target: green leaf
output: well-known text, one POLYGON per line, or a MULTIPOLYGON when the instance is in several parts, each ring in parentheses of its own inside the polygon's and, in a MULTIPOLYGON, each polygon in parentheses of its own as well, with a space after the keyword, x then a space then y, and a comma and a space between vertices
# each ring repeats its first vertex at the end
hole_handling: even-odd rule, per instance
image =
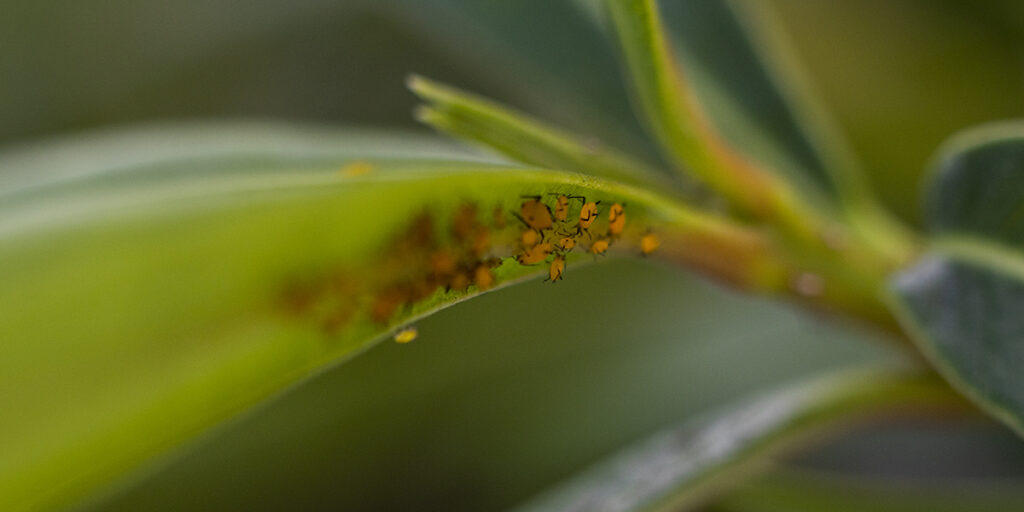
MULTIPOLYGON (((723 172, 730 172, 731 168, 720 169, 718 157, 709 146, 708 139, 712 136, 702 116, 701 109, 692 96, 689 84, 684 81, 682 71, 673 57, 656 4, 653 0, 606 1, 627 70, 627 74, 640 115, 663 149, 679 170, 689 169, 730 198, 740 195, 742 207, 750 207, 751 198, 744 197, 744 184, 733 183, 723 172)), ((741 176, 741 181, 757 178, 741 176)))
POLYGON ((889 262, 906 262, 912 243, 908 233, 880 208, 864 184, 860 170, 849 149, 836 134, 822 108, 817 106, 781 33, 765 10, 756 6, 739 7, 739 17, 723 2, 665 2, 664 23, 657 0, 605 1, 617 33, 635 99, 648 126, 679 169, 689 170, 746 212, 775 222, 810 245, 836 234, 858 240, 847 244, 869 247, 889 262), (846 225, 841 228, 827 224, 840 218, 846 225))
POLYGON ((443 68, 428 69, 417 65, 409 70, 466 86, 472 85, 467 79, 477 79, 470 88, 529 112, 543 112, 544 118, 574 131, 649 158, 658 156, 656 149, 646 137, 631 108, 615 55, 602 30, 589 19, 593 5, 585 5, 589 0, 521 0, 514 2, 481 2, 474 0, 437 0, 426 11, 418 0, 405 0, 384 6, 378 2, 366 2, 387 16, 400 9, 403 20, 414 25, 435 46, 443 48, 453 64, 471 71, 465 78, 456 77, 443 68))
MULTIPOLYGON (((174 451, 204 432, 331 364, 338 363, 413 320, 487 289, 548 273, 548 265, 521 266, 515 259, 521 228, 513 215, 530 194, 547 203, 556 192, 627 205, 630 223, 608 253, 640 255, 636 241, 647 229, 671 224, 674 231, 704 223, 701 216, 656 195, 583 175, 464 161, 386 157, 430 153, 422 137, 404 152, 402 138, 307 130, 222 129, 151 130, 128 136, 101 136, 43 148, 7 159, 16 167, 0 172, 6 184, 0 203, 0 410, 11 411, 0 425, 0 509, 49 508, 75 503, 174 451), (53 167, 59 179, 37 174, 53 167)), ((594 258, 583 254, 588 242, 566 257, 569 267, 594 258)), ((590 228, 597 238, 608 226, 604 217, 590 228)))
POLYGON ((835 229, 826 225, 828 220, 821 207, 805 194, 798 193, 796 185, 733 147, 718 131, 697 94, 693 78, 676 58, 664 28, 656 0, 606 0, 606 5, 615 29, 638 109, 647 126, 680 172, 691 172, 745 213, 775 224, 804 245, 821 245, 821 239, 835 229))
POLYGON ((1016 67, 1021 57, 1016 43, 1022 34, 1011 25, 1018 16, 995 1, 956 0, 947 2, 742 2, 743 6, 773 11, 819 91, 854 147, 879 197, 899 216, 920 224, 922 174, 937 146, 952 133, 979 123, 1024 116, 1024 75, 1004 71, 1016 67))
POLYGON ((1024 323, 1019 312, 1024 305, 1024 200, 1024 124, 1008 123, 968 131, 950 142, 942 154, 928 194, 926 215, 932 236, 929 252, 915 265, 894 277, 892 306, 923 352, 947 379, 988 412, 1024 435, 1024 391, 1019 378, 1024 369, 1024 344, 1021 339, 1024 323))
POLYGON ((665 2, 666 18, 684 66, 693 78, 695 90, 707 107, 707 114, 733 145, 782 175, 820 208, 837 210, 857 233, 897 259, 904 258, 911 248, 909 233, 882 208, 868 184, 860 161, 818 95, 801 63, 795 47, 770 2, 665 2))
POLYGON ((517 113, 486 100, 416 76, 409 78, 409 88, 430 104, 419 108, 417 115, 420 120, 450 135, 470 140, 492 148, 519 162, 554 169, 570 170, 627 183, 671 190, 678 185, 667 180, 662 174, 643 163, 609 148, 602 147, 599 142, 580 138, 517 113))
POLYGON ((938 380, 930 376, 899 370, 868 369, 846 372, 817 379, 734 406, 700 420, 662 432, 526 505, 522 510, 531 512, 576 510, 601 511, 677 510, 695 506, 726 486, 737 484, 742 477, 766 465, 770 457, 807 439, 869 417, 895 410, 929 411, 959 406, 961 402, 938 380))
POLYGON ((771 166, 807 192, 819 195, 819 199, 839 200, 848 177, 834 174, 841 171, 848 175, 848 166, 835 165, 834 151, 822 151, 824 143, 834 141, 808 123, 811 119, 810 96, 805 86, 798 91, 793 63, 785 59, 779 44, 765 45, 778 40, 764 36, 770 27, 760 15, 756 4, 722 2, 661 2, 669 40, 694 91, 705 106, 703 110, 719 130, 741 151, 771 166))

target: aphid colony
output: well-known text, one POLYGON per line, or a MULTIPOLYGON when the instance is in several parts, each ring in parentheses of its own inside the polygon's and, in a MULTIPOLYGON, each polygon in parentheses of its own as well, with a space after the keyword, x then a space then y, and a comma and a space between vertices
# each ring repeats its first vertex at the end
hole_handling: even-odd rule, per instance
MULTIPOLYGON (((462 203, 449 214, 439 215, 425 210, 411 218, 409 224, 381 249, 371 265, 360 273, 335 269, 289 289, 285 298, 288 309, 317 319, 327 333, 338 332, 359 316, 378 324, 389 324, 400 312, 413 313, 415 304, 441 293, 489 289, 497 283, 496 269, 504 261, 530 266, 545 264, 549 267, 546 281, 557 282, 563 278, 569 254, 578 247, 596 257, 604 254, 624 236, 628 216, 625 206, 617 202, 609 205, 580 196, 550 194, 546 196, 522 196, 517 212, 499 204, 484 215, 475 203, 462 203)), ((649 231, 638 243, 644 256, 657 249, 660 241, 649 231)), ((402 331, 395 341, 404 342, 415 338, 415 331, 402 331)), ((511 275, 523 274, 510 268, 511 275)))
POLYGON ((487 257, 491 247, 491 230, 479 220, 476 204, 466 203, 458 207, 451 219, 450 237, 444 241, 435 232, 433 218, 429 213, 421 213, 403 236, 399 238, 387 257, 393 261, 389 267, 390 283, 375 297, 370 312, 371 319, 378 323, 385 323, 404 305, 428 298, 440 289, 462 291, 474 284, 479 290, 487 290, 495 284, 495 277, 492 269, 500 263, 500 259, 487 257))
POLYGON ((603 255, 625 230, 626 214, 622 204, 614 203, 607 210, 607 229, 602 233, 592 233, 592 227, 601 215, 601 201, 588 201, 585 197, 559 194, 548 194, 555 199, 551 205, 545 204, 543 196, 525 196, 518 213, 512 212, 525 229, 521 234, 519 251, 514 258, 522 265, 536 265, 546 261, 552 254, 547 281, 555 282, 563 278, 567 256, 580 242, 588 243, 587 252, 596 255, 603 255), (579 203, 578 213, 573 215, 572 203, 579 203))
POLYGON ((489 289, 497 282, 493 270, 502 260, 491 257, 491 230, 480 221, 475 204, 467 203, 459 206, 451 217, 448 236, 440 236, 435 227, 434 215, 426 211, 415 216, 406 228, 381 251, 379 257, 361 274, 336 270, 328 277, 294 286, 285 294, 289 310, 318 318, 325 330, 332 333, 340 330, 358 315, 365 314, 376 324, 386 324, 403 308, 430 297, 439 291, 464 291, 472 285, 481 290, 489 289))

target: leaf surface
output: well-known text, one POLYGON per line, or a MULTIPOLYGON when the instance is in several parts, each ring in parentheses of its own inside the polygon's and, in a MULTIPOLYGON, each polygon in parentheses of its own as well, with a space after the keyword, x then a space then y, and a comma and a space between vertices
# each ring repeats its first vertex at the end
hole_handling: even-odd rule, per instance
POLYGON ((522 511, 642 511, 691 509, 725 487, 736 485, 745 475, 768 465, 769 457, 811 436, 893 410, 929 410, 957 407, 960 402, 938 379, 905 371, 870 369, 837 374, 764 395, 692 422, 659 433, 526 505, 522 511))
MULTIPOLYGON (((415 319, 480 292, 534 276, 547 275, 554 255, 544 253, 534 265, 520 265, 522 224, 517 216, 528 194, 549 205, 559 193, 624 204, 630 220, 607 254, 640 254, 637 240, 648 228, 670 224, 674 229, 704 222, 680 205, 643 191, 578 174, 484 163, 471 157, 458 160, 430 158, 429 138, 403 142, 398 138, 309 130, 219 128, 186 128, 60 144, 17 155, 1 173, 9 185, 0 196, 0 403, 0 410, 13 411, 0 426, 0 509, 46 508, 75 503, 325 367, 342 361, 415 319), (32 174, 52 165, 58 178, 32 174)), ((573 234, 581 246, 564 257, 569 267, 597 258, 584 252, 593 242, 583 233, 573 234)), ((608 228, 607 212, 589 228, 597 240, 608 228)), ((580 205, 569 205, 578 219, 580 205)), ((552 227, 568 229, 570 220, 552 227)))
POLYGON ((1019 313, 1024 307, 1024 138, 1024 126, 1017 122, 975 129, 962 134, 949 143, 940 158, 928 192, 926 219, 932 236, 929 250, 916 265, 900 273, 892 280, 892 307, 932 363, 964 394, 1019 433, 1024 433, 1024 387, 1020 378, 1024 368, 1024 320, 1019 313))

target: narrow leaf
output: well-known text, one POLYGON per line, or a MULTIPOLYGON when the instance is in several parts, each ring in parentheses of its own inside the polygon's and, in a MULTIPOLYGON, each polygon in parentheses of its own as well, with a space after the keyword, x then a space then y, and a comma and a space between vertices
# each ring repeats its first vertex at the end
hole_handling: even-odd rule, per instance
POLYGON ((909 233, 882 209, 868 185, 860 162, 826 107, 820 100, 772 6, 764 2, 664 2, 665 16, 683 67, 689 75, 711 121, 736 148, 783 176, 806 197, 825 209, 839 209, 849 224, 861 235, 898 258, 909 251, 909 233))
POLYGON ((737 198, 741 205, 748 208, 760 201, 750 189, 761 180, 759 173, 749 168, 721 164, 725 155, 713 153, 724 149, 709 130, 702 112, 672 53, 664 32, 658 9, 653 0, 606 1, 621 46, 631 84, 641 115, 665 151, 673 160, 679 169, 689 169, 730 198, 737 198))
POLYGON ((1024 132, 1024 124, 1012 123, 991 126, 966 132, 953 140, 944 151, 928 195, 926 215, 932 234, 930 251, 915 265, 894 278, 892 306, 921 349, 950 382, 992 415, 1024 435, 1024 390, 1020 378, 1024 370, 1024 319, 1020 314, 1024 301, 1024 132))
POLYGON ((679 427, 667 430, 618 455, 523 507, 522 511, 588 511, 592 512, 682 510, 698 505, 723 488, 737 483, 745 476, 770 462, 769 457, 813 436, 894 410, 915 409, 921 411, 962 407, 961 403, 940 381, 926 375, 890 370, 871 369, 845 373, 815 380, 778 392, 771 393, 679 427))
POLYGON ((810 244, 820 244, 820 239, 831 229, 824 226, 826 220, 817 207, 812 207, 806 198, 798 195, 793 184, 751 160, 731 146, 718 132, 705 110, 695 89, 693 77, 685 73, 670 44, 655 0, 607 0, 605 4, 608 8, 626 66, 635 100, 646 124, 680 171, 690 171, 748 214, 777 223, 790 234, 810 244))
POLYGON ((409 88, 430 104, 417 110, 418 119, 445 133, 482 144, 522 163, 554 169, 570 170, 616 180, 625 183, 670 189, 679 185, 670 181, 661 173, 634 159, 602 145, 596 140, 588 140, 571 135, 492 102, 416 76, 409 78, 409 88))

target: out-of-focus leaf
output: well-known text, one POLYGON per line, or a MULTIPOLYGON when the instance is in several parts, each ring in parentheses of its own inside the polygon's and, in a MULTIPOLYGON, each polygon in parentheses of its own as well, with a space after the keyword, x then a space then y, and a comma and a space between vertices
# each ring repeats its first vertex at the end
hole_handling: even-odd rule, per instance
POLYGON ((770 474, 763 478, 740 486, 715 504, 714 510, 722 512, 815 512, 827 510, 831 512, 859 512, 867 510, 882 512, 926 511, 931 512, 1013 512, 1019 510, 1024 499, 1021 479, 959 481, 947 479, 939 481, 895 481, 873 477, 853 477, 817 472, 787 470, 770 474))
MULTIPOLYGON (((645 136, 630 106, 624 81, 619 73, 613 49, 600 27, 589 18, 591 0, 520 0, 513 2, 482 2, 475 0, 437 0, 427 10, 419 0, 387 3, 382 12, 401 13, 400 20, 413 26, 434 44, 441 47, 476 79, 483 87, 440 74, 442 69, 432 70, 416 67, 409 70, 440 79, 482 93, 588 137, 596 137, 616 147, 648 157, 657 158, 656 149, 645 136)), ((370 5, 384 5, 371 0, 370 5)))
POLYGON ((606 1, 611 20, 621 51, 639 114, 679 171, 690 170, 728 198, 737 200, 742 208, 757 210, 757 199, 751 191, 758 183, 760 176, 755 170, 723 164, 723 148, 710 131, 700 105, 696 103, 689 85, 674 57, 662 25, 659 11, 655 0, 606 1))
POLYGON ((496 291, 456 305, 417 322, 421 337, 411 344, 382 343, 199 442, 194 448, 97 509, 104 511, 204 508, 214 504, 221 509, 417 510, 427 508, 458 512, 509 509, 621 448, 668 425, 750 395, 750 389, 770 389, 833 369, 894 357, 892 347, 860 330, 806 315, 782 303, 753 298, 648 260, 623 260, 573 269, 557 287, 537 281, 496 291))
POLYGON ((867 0, 852 2, 823 2, 816 0, 769 0, 762 2, 742 2, 742 6, 772 11, 793 47, 824 103, 828 105, 853 147, 875 191, 892 211, 907 219, 920 221, 919 197, 922 174, 937 145, 954 132, 979 123, 1024 115, 1024 75, 1007 71, 1017 68, 1021 59, 1021 31, 1012 25, 1020 19, 1018 2, 998 0, 903 1, 867 0), (999 4, 1012 4, 1014 9, 1003 9, 999 4))
POLYGON ((812 436, 894 410, 930 411, 963 407, 962 402, 939 380, 931 376, 899 370, 872 369, 840 374, 814 380, 740 404, 698 421, 665 431, 524 506, 523 511, 643 511, 688 509, 708 499, 710 494, 737 483, 739 479, 769 462, 768 457, 812 436))
POLYGON ((819 216, 842 217, 859 241, 854 244, 872 246, 888 261, 905 262, 911 246, 906 231, 881 210, 865 184, 855 159, 814 99, 774 20, 763 8, 739 3, 740 17, 724 2, 659 2, 655 0, 638 0, 625 2, 606 1, 617 32, 637 103, 651 130, 680 168, 687 168, 742 209, 777 221, 809 241, 838 230, 820 225, 819 216), (664 29, 659 5, 664 6, 664 29))
POLYGON ((736 5, 743 17, 739 19, 728 2, 660 2, 671 42, 684 72, 704 105, 703 109, 715 125, 740 151, 769 164, 788 179, 836 203, 854 178, 848 165, 837 165, 831 152, 823 155, 822 147, 826 141, 813 138, 825 136, 807 124, 808 113, 806 92, 792 90, 794 79, 790 69, 781 69, 777 48, 752 45, 750 28, 762 29, 764 23, 754 23, 748 12, 756 7, 741 3, 736 5))
POLYGON ((140 120, 249 116, 416 127, 409 113, 416 100, 403 88, 403 77, 413 70, 482 92, 609 143, 650 156, 655 153, 633 117, 610 45, 600 32, 570 0, 522 0, 514 2, 482 2, 475 0, 436 0, 426 10, 419 0, 381 2, 374 0, 298 0, 289 4, 250 4, 241 17, 233 0, 184 0, 171 5, 154 0, 120 0, 86 4, 73 0, 58 0, 45 8, 31 2, 8 3, 0 22, 0 110, 0 141, 140 120))
POLYGON ((756 162, 727 142, 714 125, 696 91, 692 78, 676 57, 662 21, 657 0, 607 0, 606 4, 640 115, 678 171, 692 173, 746 214, 773 223, 803 245, 820 246, 822 237, 832 229, 820 201, 816 202, 808 194, 798 192, 798 185, 761 162, 756 162))
POLYGON ((709 102, 709 114, 735 146, 765 162, 796 184, 811 199, 824 200, 823 208, 838 209, 850 226, 862 237, 898 259, 909 253, 909 237, 905 227, 896 222, 880 205, 874 191, 869 188, 860 160, 818 95, 782 23, 767 2, 668 2, 666 6, 668 23, 676 22, 676 35, 684 63, 693 62, 698 93, 709 102))
POLYGON ((585 173, 626 183, 671 190, 674 184, 645 164, 612 149, 601 146, 599 141, 583 139, 543 124, 491 102, 419 77, 411 77, 409 87, 429 104, 416 111, 420 120, 443 132, 488 146, 517 161, 546 168, 568 170, 585 173))
MULTIPOLYGON (((12 411, 0 425, 0 509, 47 508, 75 502, 328 365, 344 359, 407 322, 486 289, 549 272, 545 263, 525 267, 516 261, 522 228, 513 213, 534 193, 548 204, 556 192, 627 204, 631 221, 610 252, 640 253, 636 241, 649 227, 668 221, 676 228, 698 221, 687 209, 645 192, 582 175, 463 161, 384 158, 424 152, 422 143, 404 152, 398 137, 376 142, 364 135, 283 131, 279 140, 266 128, 238 131, 240 141, 214 131, 154 133, 112 139, 105 145, 84 142, 78 151, 53 146, 12 160, 21 168, 45 169, 51 156, 62 179, 31 181, 24 172, 3 171, 9 185, 0 196, 0 397, 0 410, 12 411), (187 144, 208 137, 193 153, 187 144), (122 163, 108 159, 119 152, 125 155, 122 163)), ((582 249, 565 257, 570 267, 584 257, 582 249)), ((595 234, 608 227, 604 216, 591 227, 595 234)))
POLYGON ((979 128, 959 135, 944 149, 928 195, 926 217, 932 236, 930 251, 914 266, 897 275, 892 283, 892 306, 931 362, 962 392, 1019 433, 1024 433, 1024 391, 1020 377, 1024 369, 1024 318, 1019 314, 1024 304, 1024 124, 1010 123, 979 128))

